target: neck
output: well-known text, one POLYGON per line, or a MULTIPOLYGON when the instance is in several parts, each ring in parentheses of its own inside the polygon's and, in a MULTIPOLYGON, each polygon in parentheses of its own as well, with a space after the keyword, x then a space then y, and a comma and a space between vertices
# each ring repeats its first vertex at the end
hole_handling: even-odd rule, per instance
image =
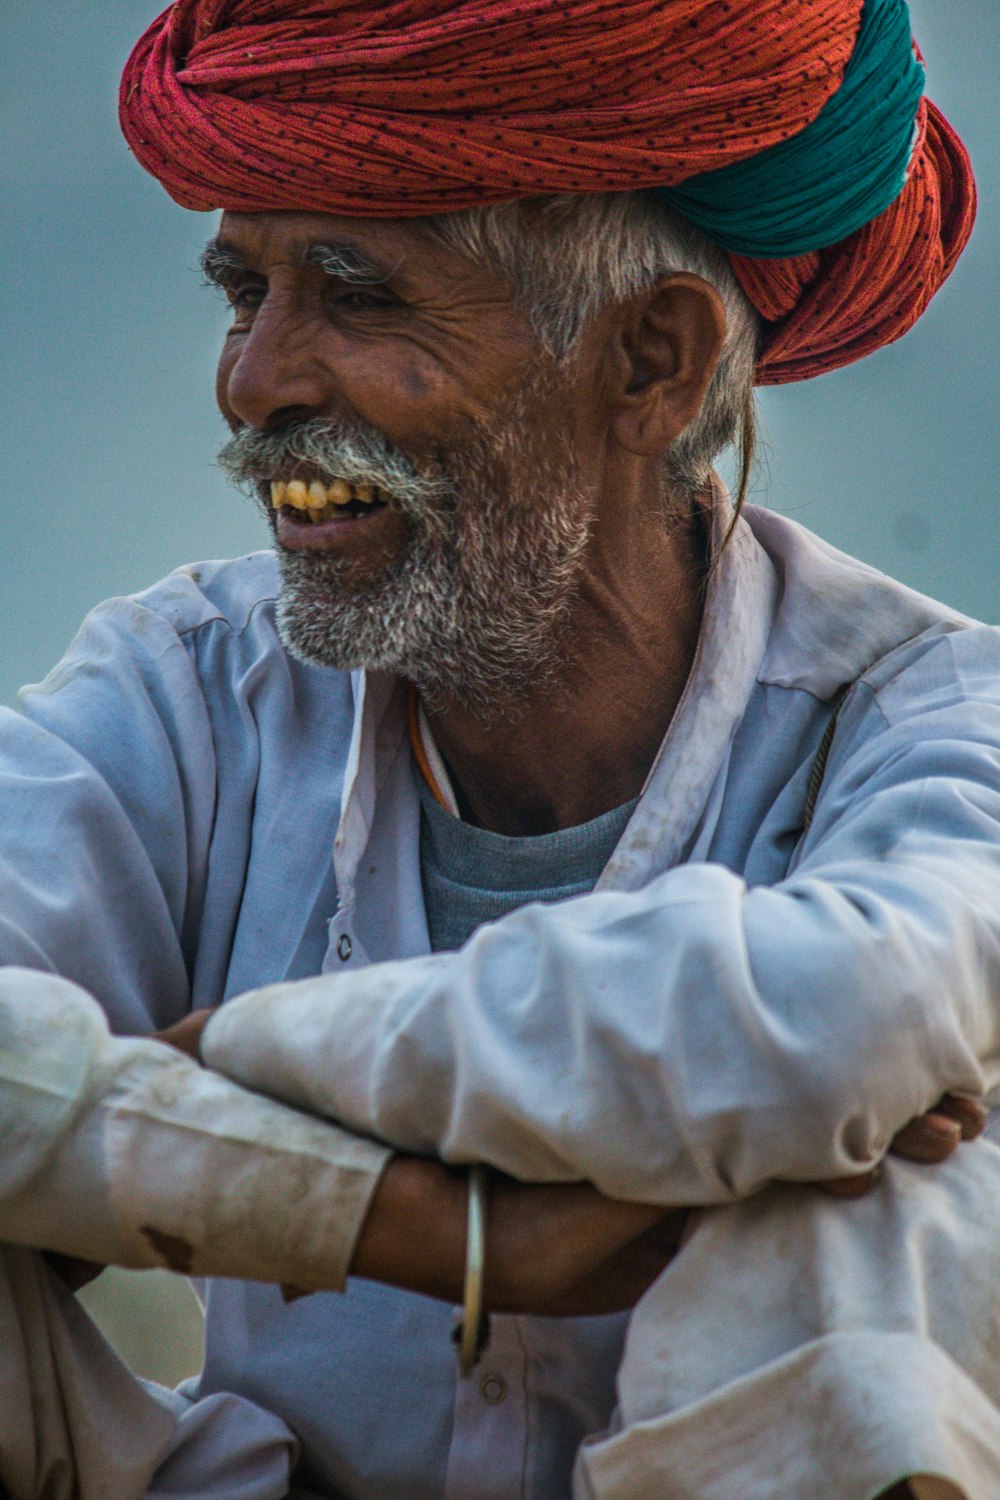
POLYGON ((657 514, 623 548, 619 536, 611 549, 594 540, 556 673, 515 701, 498 703, 488 717, 448 698, 426 709, 436 743, 448 766, 464 817, 484 828, 511 835, 533 835, 582 824, 639 795, 684 688, 693 661, 700 626, 705 576, 702 517, 668 528, 657 514))

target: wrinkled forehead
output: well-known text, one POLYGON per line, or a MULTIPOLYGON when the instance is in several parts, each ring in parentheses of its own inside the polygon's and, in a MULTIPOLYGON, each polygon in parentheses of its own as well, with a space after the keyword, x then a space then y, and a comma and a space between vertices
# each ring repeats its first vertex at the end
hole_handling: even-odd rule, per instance
POLYGON ((205 267, 211 276, 214 267, 241 266, 264 275, 275 265, 318 266, 328 274, 353 284, 390 284, 400 292, 431 293, 449 286, 454 290, 479 284, 497 295, 507 295, 507 284, 501 270, 483 256, 475 256, 447 243, 426 220, 418 218, 363 218, 308 211, 273 210, 248 212, 224 211, 205 253, 205 267))

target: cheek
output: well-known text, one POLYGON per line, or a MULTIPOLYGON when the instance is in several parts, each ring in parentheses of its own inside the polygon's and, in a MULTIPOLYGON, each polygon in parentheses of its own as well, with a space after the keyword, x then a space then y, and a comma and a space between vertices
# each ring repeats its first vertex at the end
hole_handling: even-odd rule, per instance
POLYGON ((430 383, 425 373, 416 365, 412 363, 408 363, 403 373, 403 383, 410 400, 420 402, 426 399, 430 387, 430 383))
POLYGON ((463 387, 435 367, 434 363, 387 348, 380 350, 372 345, 341 363, 343 399, 361 419, 380 429, 389 439, 400 444, 414 458, 422 457, 441 444, 448 444, 474 424, 478 413, 470 408, 463 387))

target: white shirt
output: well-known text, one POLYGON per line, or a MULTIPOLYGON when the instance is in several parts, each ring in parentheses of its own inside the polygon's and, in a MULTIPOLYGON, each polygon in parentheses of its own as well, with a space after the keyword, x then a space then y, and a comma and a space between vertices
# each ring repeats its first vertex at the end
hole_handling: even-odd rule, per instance
MULTIPOLYGON (((465 1161, 481 1157, 527 1177, 591 1177, 606 1191, 663 1202, 724 1203, 775 1177, 816 1177, 858 1170, 880 1157, 893 1131, 950 1087, 976 1093, 995 1084, 1000 1023, 992 1000, 1000 975, 1000 653, 998 637, 839 555, 789 522, 751 510, 713 572, 696 664, 637 809, 595 893, 551 908, 529 907, 480 932, 460 954, 428 957, 418 861, 419 807, 399 683, 306 668, 285 656, 273 628, 274 565, 268 556, 183 571, 141 597, 97 610, 63 663, 0 735, 0 786, 17 839, 0 874, 0 958, 59 970, 97 995, 119 1029, 139 1031, 269 982, 303 979, 303 984, 226 1006, 206 1031, 207 1060, 251 1085, 318 1105, 391 1141, 465 1161), (844 705, 811 831, 800 838, 806 783, 838 689, 857 682, 844 705)), ((448 1335, 453 1311, 427 1299, 367 1284, 285 1305, 276 1288, 232 1281, 211 1284, 203 1392, 232 1390, 282 1415, 304 1442, 303 1480, 343 1497, 545 1497, 565 1493, 574 1448, 609 1415, 625 1320, 497 1318, 483 1384, 457 1381, 448 1335)))

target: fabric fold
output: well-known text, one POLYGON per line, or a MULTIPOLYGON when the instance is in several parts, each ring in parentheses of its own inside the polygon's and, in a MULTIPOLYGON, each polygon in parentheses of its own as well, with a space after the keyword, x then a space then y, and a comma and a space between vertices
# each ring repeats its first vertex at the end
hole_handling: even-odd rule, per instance
POLYGON ((764 385, 803 379, 848 363, 904 334, 948 275, 973 226, 975 190, 968 156, 940 113, 924 100, 910 129, 920 67, 906 43, 909 23, 905 0, 594 0, 401 0, 379 7, 345 0, 293 4, 290 0, 177 0, 142 36, 126 66, 120 92, 121 126, 136 157, 184 207, 254 212, 287 209, 376 218, 429 215, 538 195, 681 189, 678 206, 731 253, 735 272, 766 325, 757 379, 764 385), (764 189, 732 193, 731 171, 773 158, 764 189), (893 42, 870 59, 862 43, 885 35, 893 42), (859 203, 875 216, 857 228, 859 203), (857 47, 864 65, 850 69, 857 47), (723 196, 705 208, 705 193, 723 196))

